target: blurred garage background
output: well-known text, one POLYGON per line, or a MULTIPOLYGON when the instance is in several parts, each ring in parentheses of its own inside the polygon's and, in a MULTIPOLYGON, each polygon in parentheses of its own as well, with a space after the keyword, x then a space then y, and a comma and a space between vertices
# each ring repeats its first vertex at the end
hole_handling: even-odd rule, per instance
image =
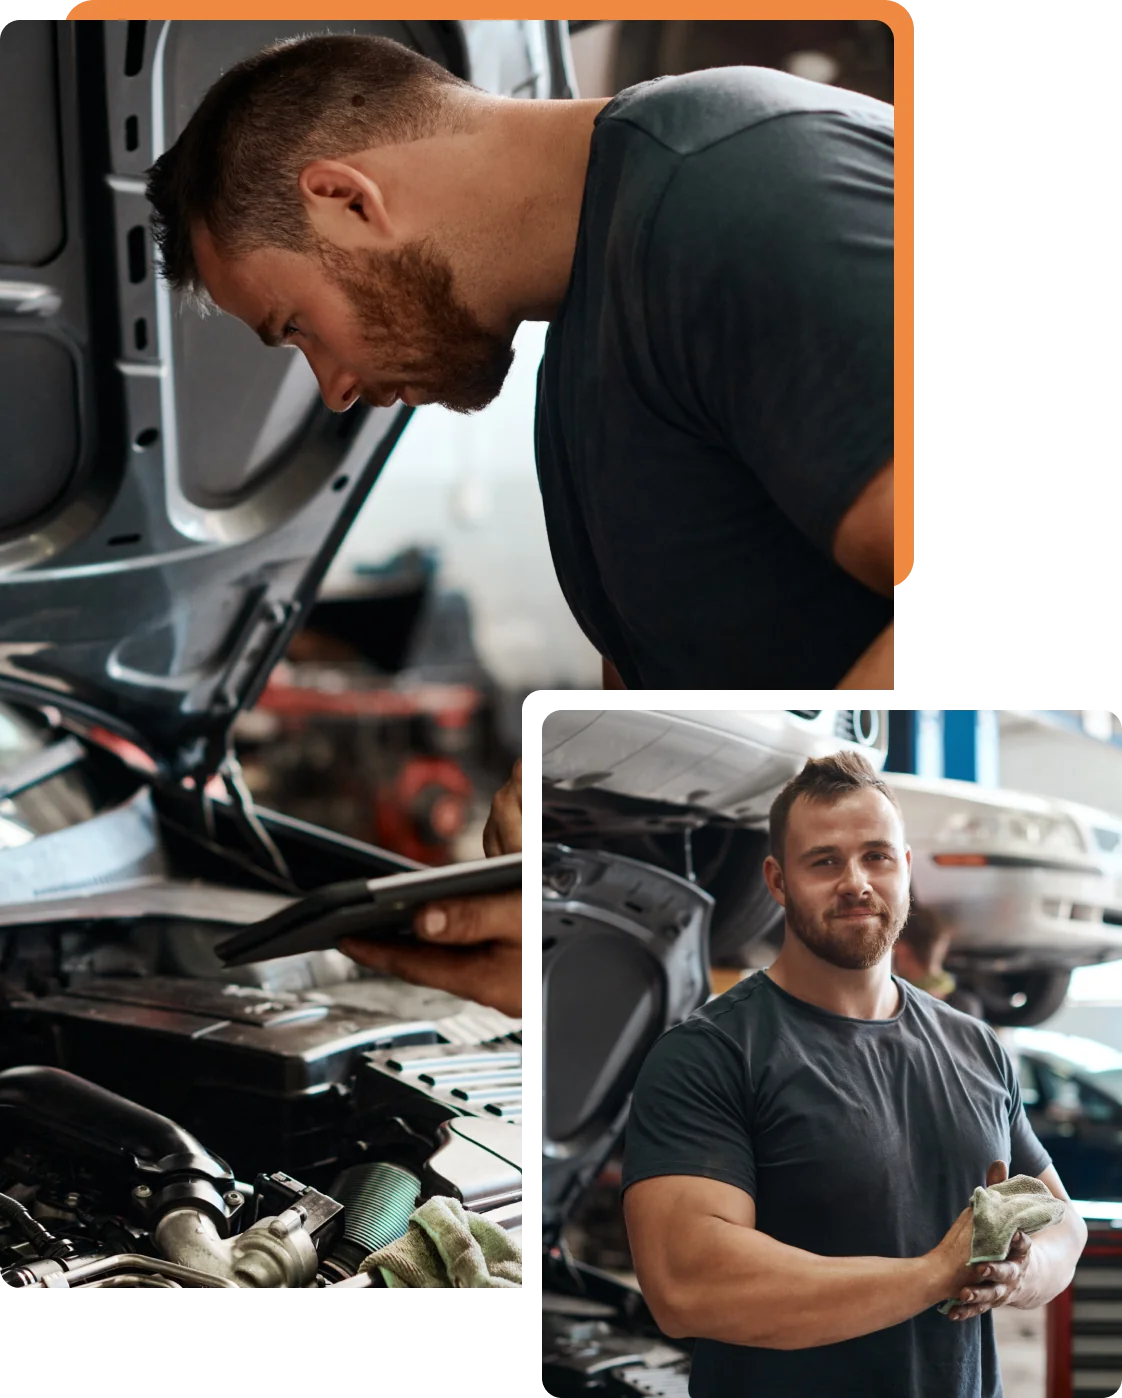
MULTIPOLYGON (((317 606, 253 713, 242 717, 239 734, 242 761, 254 795, 267 805, 431 863, 475 856, 488 801, 519 750, 521 699, 539 688, 600 688, 600 659, 576 625, 555 582, 532 455, 535 385, 546 325, 524 324, 516 341, 516 362, 502 394, 488 409, 467 419, 432 405, 416 411, 326 577, 317 606)), ((570 23, 571 74, 580 97, 606 96, 651 77, 738 62, 770 66, 892 100, 892 34, 880 22, 625 21, 570 23)))
POLYGON ((913 856, 913 912, 895 953, 896 973, 994 1025, 1017 1063, 1028 1117, 1090 1227, 1090 1241, 1071 1288, 1042 1312, 995 1312, 1006 1398, 1107 1398, 1122 1383, 1122 724, 1108 711, 817 710, 750 712, 584 710, 552 713, 543 729, 545 1075, 546 1385, 552 1393, 617 1392, 587 1387, 592 1371, 624 1378, 627 1362, 664 1368, 667 1394, 685 1370, 637 1310, 619 1204, 619 1143, 631 1083, 650 1042, 703 998, 704 971, 681 949, 692 933, 684 920, 672 947, 657 953, 642 908, 663 906, 684 877, 713 896, 709 937, 696 942, 715 994, 771 960, 782 939, 782 916, 762 885, 767 809, 781 786, 809 758, 846 748, 860 750, 887 775, 901 803, 913 856), (575 1014, 594 961, 608 983, 593 1026, 575 1014), (596 909, 575 924, 565 888, 575 880, 596 909), (630 893, 611 892, 613 869, 626 869, 630 893))

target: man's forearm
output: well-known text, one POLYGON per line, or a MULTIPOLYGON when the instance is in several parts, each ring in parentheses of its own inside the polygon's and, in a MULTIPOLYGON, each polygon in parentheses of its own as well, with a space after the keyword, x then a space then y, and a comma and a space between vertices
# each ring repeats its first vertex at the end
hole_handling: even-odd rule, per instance
POLYGON ((606 658, 602 656, 602 688, 606 690, 622 690, 626 687, 616 667, 606 658))
POLYGON ((1009 1303, 1013 1308, 1030 1309, 1045 1305, 1066 1288, 1071 1280, 1086 1239, 1086 1228, 1069 1203, 1069 1216, 1058 1225, 1046 1229, 1035 1235, 1029 1255, 1025 1279, 1009 1303))
POLYGON ((791 1247, 754 1230, 718 1221, 694 1232, 690 1258, 670 1269, 657 1297, 644 1279, 644 1292, 658 1322, 671 1336, 703 1338, 776 1349, 799 1349, 840 1342, 900 1323, 944 1299, 947 1282, 930 1258, 826 1257, 791 1247))
POLYGON ((836 687, 840 689, 890 689, 894 687, 894 623, 890 623, 853 665, 836 687))

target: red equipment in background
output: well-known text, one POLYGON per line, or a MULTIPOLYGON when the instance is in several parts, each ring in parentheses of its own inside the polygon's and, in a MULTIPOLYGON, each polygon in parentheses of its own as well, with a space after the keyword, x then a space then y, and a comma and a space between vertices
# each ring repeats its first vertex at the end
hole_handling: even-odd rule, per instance
POLYGON ((253 711, 239 719, 238 738, 243 767, 253 794, 265 804, 433 866, 456 858, 454 843, 464 829, 472 806, 473 784, 463 765, 470 757, 483 696, 471 685, 430 683, 406 685, 378 682, 365 667, 305 663, 278 667, 253 711))
POLYGON ((1049 1304, 1047 1320, 1047 1398, 1115 1398, 1122 1390, 1122 1217, 1114 1219, 1087 1217, 1089 1238, 1070 1287, 1049 1304))
POLYGON ((417 756, 406 760, 391 783, 378 788, 375 793, 375 843, 423 863, 436 864, 448 862, 450 842, 463 830, 472 793, 472 784, 464 771, 450 758, 417 756))

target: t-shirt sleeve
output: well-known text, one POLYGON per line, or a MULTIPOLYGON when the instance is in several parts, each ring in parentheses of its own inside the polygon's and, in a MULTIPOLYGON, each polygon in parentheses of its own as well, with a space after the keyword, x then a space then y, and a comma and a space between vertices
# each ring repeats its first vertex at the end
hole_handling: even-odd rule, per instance
POLYGON ((1051 1158, 1033 1131, 1024 1108, 1017 1070, 1009 1054, 994 1034, 994 1040, 1001 1057, 1003 1074, 1009 1095, 1009 1109, 1011 1156, 1009 1170, 1010 1176, 1021 1174, 1037 1177, 1052 1164, 1051 1158))
POLYGON ((756 1177, 745 1066, 735 1046, 718 1030, 701 1021, 689 1021, 668 1032, 654 1045, 639 1074, 626 1130, 622 1187, 624 1191, 639 1180, 664 1175, 687 1175, 713 1178, 755 1195, 756 1177))
POLYGON ((831 554, 836 527, 865 484, 893 459, 893 149, 891 125, 873 125, 843 113, 809 112, 776 117, 681 159, 652 222, 645 278, 647 315, 660 389, 699 432, 708 432, 755 474, 786 516, 824 553, 831 554))

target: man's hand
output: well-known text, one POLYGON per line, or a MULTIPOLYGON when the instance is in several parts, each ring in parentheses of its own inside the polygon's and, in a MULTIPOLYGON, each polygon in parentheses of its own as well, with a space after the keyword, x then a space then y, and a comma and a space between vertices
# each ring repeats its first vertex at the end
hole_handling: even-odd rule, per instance
POLYGON ((415 984, 429 986, 492 1007, 515 1018, 521 1014, 521 892, 509 892, 433 903, 418 912, 414 930, 427 945, 398 945, 351 936, 339 943, 342 950, 360 964, 415 984))
POLYGON ((521 759, 514 764, 511 778, 498 792, 493 799, 490 814, 483 833, 483 846, 486 857, 519 852, 522 848, 522 810, 521 759))
MULTIPOLYGON (((973 1227, 973 1208, 968 1206, 955 1222, 936 1250, 948 1261, 952 1269, 947 1295, 957 1297, 959 1302, 948 1314, 952 1321, 968 1320, 998 1306, 1016 1304, 1024 1288, 1030 1259, 1031 1239, 1020 1230, 1014 1235, 1005 1261, 967 1265, 971 1250, 973 1227)), ((990 1187, 1008 1179, 1008 1170, 1004 1161, 995 1161, 987 1169, 986 1186, 990 1187)))
MULTIPOLYGON (((414 918, 414 931, 426 945, 399 945, 356 937, 344 938, 339 947, 360 964, 412 983, 439 989, 494 1008, 514 1018, 521 1015, 521 892, 512 892, 441 901, 421 908, 414 918)), ((518 761, 509 780, 495 796, 483 836, 484 851, 488 857, 522 850, 521 765, 518 761)))

